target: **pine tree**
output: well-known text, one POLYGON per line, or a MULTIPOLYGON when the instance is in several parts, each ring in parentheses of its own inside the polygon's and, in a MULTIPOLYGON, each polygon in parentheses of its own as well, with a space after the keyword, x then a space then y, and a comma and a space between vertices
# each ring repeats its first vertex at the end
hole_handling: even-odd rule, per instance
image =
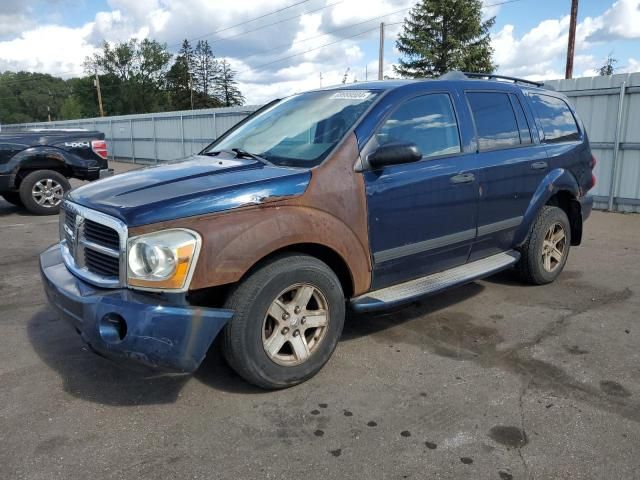
POLYGON ((396 43, 397 48, 404 56, 394 68, 395 72, 404 77, 435 77, 453 70, 487 73, 494 71, 496 67, 492 61, 493 50, 490 44, 489 29, 495 24, 495 17, 482 21, 482 0, 422 0, 411 10, 403 26, 403 30, 396 43))
POLYGON ((207 40, 200 40, 196 45, 193 56, 193 81, 196 92, 200 94, 197 99, 198 107, 215 107, 220 105, 215 97, 216 81, 220 74, 220 67, 207 40))
POLYGON ((168 92, 169 92, 171 108, 177 110, 184 110, 193 108, 192 101, 193 97, 191 76, 193 69, 193 50, 188 40, 185 39, 173 65, 167 74, 166 79, 168 92))
POLYGON ((227 60, 222 60, 219 64, 219 74, 216 80, 216 93, 218 98, 224 106, 240 106, 244 104, 245 99, 238 87, 235 78, 236 72, 232 70, 227 60))

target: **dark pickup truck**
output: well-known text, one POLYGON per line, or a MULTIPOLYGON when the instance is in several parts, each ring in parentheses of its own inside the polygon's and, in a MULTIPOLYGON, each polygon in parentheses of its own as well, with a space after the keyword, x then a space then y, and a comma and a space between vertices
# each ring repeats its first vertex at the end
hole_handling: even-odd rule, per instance
POLYGON ((107 148, 103 132, 77 129, 34 129, 0 134, 0 194, 6 201, 17 206, 22 206, 32 213, 40 215, 58 214, 64 194, 71 189, 68 179, 94 180, 112 175, 112 171, 108 169, 107 148))

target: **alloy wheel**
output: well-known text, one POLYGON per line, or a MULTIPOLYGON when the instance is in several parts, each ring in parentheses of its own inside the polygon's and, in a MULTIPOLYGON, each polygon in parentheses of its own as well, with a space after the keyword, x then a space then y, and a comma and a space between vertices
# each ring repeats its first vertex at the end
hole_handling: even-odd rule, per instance
POLYGON ((562 262, 566 248, 566 233, 563 226, 559 223, 556 222, 549 227, 546 234, 543 242, 542 253, 543 268, 548 272, 554 272, 562 262))
POLYGON ((62 185, 53 179, 48 178, 40 180, 34 184, 31 194, 37 204, 46 208, 50 208, 58 206, 62 201, 64 194, 64 189, 62 185))
POLYGON ((328 303, 325 296, 317 287, 307 283, 301 283, 290 286, 280 293, 276 299, 272 302, 264 319, 262 330, 262 340, 264 349, 271 360, 280 365, 287 366, 295 366, 304 363, 318 348, 324 339, 330 322, 328 303))

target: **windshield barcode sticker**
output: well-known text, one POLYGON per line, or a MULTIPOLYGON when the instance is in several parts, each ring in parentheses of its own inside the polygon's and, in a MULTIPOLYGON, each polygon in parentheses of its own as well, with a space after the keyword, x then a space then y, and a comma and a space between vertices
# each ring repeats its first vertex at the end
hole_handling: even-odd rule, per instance
POLYGON ((359 100, 363 100, 367 98, 371 95, 371 92, 366 90, 343 90, 337 92, 330 97, 330 99, 347 99, 352 100, 356 99, 359 100))

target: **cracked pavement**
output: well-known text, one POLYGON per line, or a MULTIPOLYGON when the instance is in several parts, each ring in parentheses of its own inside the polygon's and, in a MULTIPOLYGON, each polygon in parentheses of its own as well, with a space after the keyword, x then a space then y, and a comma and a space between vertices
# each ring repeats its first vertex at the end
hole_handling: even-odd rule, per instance
POLYGON ((37 271, 37 254, 57 238, 56 218, 30 216, 0 200, 0 266, 0 327, 0 479, 237 478, 361 478, 384 479, 420 478, 547 479, 635 478, 640 470, 640 326, 640 216, 595 212, 586 226, 583 247, 573 248, 565 271, 555 284, 539 287, 521 285, 510 271, 427 299, 407 308, 376 315, 351 315, 334 357, 316 377, 301 386, 278 392, 263 392, 244 383, 224 363, 215 348, 195 376, 155 376, 122 369, 86 350, 71 327, 56 319, 45 302, 37 271))

